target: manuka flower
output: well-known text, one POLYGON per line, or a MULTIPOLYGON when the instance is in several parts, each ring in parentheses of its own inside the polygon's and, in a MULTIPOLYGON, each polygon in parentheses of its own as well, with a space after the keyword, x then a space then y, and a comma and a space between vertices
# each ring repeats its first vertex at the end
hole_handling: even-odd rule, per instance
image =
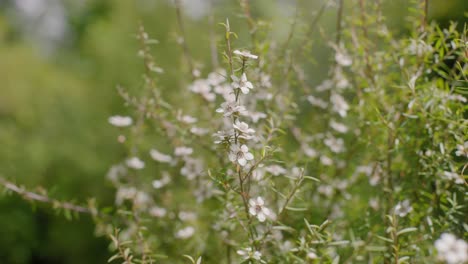
POLYGON ((463 239, 458 239, 452 234, 445 233, 435 242, 435 246, 438 252, 439 258, 449 264, 460 264, 468 262, 468 245, 463 239))
POLYGON ((132 123, 133 122, 131 117, 126 116, 122 116, 116 115, 117 116, 113 116, 109 117, 108 122, 112 125, 116 126, 117 127, 123 127, 130 126, 132 123))
POLYGON ((271 216, 272 215, 270 210, 269 209, 265 207, 263 198, 262 197, 258 197, 255 199, 250 199, 249 202, 249 213, 252 215, 257 217, 257 219, 261 222, 265 222, 266 218, 271 216))
POLYGON ((145 167, 145 163, 137 157, 132 157, 126 160, 126 165, 130 168, 138 170, 143 169, 145 167))
POLYGON ((245 73, 243 73, 240 79, 237 76, 233 75, 231 75, 231 77, 233 81, 231 84, 232 85, 234 89, 239 89, 241 90, 243 94, 248 94, 250 89, 253 89, 253 87, 252 83, 248 81, 245 73))
POLYGON ((232 162, 237 162, 239 165, 244 166, 247 164, 247 161, 253 160, 254 157, 252 153, 250 153, 247 146, 243 145, 239 147, 239 145, 232 145, 230 151, 229 156, 229 160, 232 162))
POLYGON ((250 53, 250 51, 246 51, 234 50, 234 52, 233 53, 242 57, 243 58, 256 59, 258 59, 258 56, 250 53))
POLYGON ((455 151, 456 156, 463 156, 468 157, 468 141, 466 141, 462 146, 461 144, 456 146, 457 148, 456 153, 455 151))
POLYGON ((237 251, 237 254, 243 257, 245 259, 243 260, 248 260, 252 259, 256 260, 261 261, 261 258, 262 254, 258 251, 251 250, 253 249, 249 247, 250 248, 246 248, 237 251))
POLYGON ((251 128, 249 128, 249 126, 247 123, 236 120, 236 121, 233 125, 234 128, 240 133, 239 138, 248 139, 250 139, 254 136, 251 134, 255 133, 255 130, 251 128))

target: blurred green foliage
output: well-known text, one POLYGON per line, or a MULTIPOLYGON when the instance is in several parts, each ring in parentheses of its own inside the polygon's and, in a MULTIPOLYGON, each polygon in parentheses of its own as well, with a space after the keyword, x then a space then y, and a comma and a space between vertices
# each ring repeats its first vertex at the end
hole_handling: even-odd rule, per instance
MULTIPOLYGON (((143 66, 137 56, 137 43, 134 37, 139 22, 143 23, 150 35, 161 41, 154 50, 158 63, 166 71, 161 80, 163 92, 171 101, 186 100, 178 95, 177 88, 180 83, 179 71, 170 69, 187 68, 181 56, 181 49, 177 42, 177 29, 175 12, 169 1, 105 1, 63 1, 69 26, 67 39, 51 51, 45 51, 18 26, 13 8, 14 0, 0 4, 0 175, 31 188, 44 185, 54 198, 73 199, 80 203, 85 203, 87 198, 96 197, 105 204, 111 204, 112 193, 104 178, 109 166, 124 155, 116 142, 117 132, 108 125, 107 118, 112 114, 125 114, 126 110, 118 96, 115 87, 121 85, 131 90, 141 87, 141 74, 143 66)), ((71 222, 44 206, 38 205, 33 207, 15 196, 0 196, 0 263, 105 263, 109 255, 106 240, 93 237, 93 222, 86 215, 71 222)), ((208 23, 208 17, 193 19, 186 17, 187 40, 195 59, 206 73, 210 70, 209 51, 209 36, 210 26, 220 36, 223 28, 208 23)), ((253 16, 274 21, 268 32, 280 38, 285 38, 290 22, 288 16, 294 14, 294 1, 263 1, 254 1, 253 16)), ((446 25, 451 20, 463 22, 468 5, 466 0, 438 1, 430 1, 430 17, 446 25)), ((240 33, 240 39, 247 34, 245 21, 241 17, 237 1, 224 1, 214 8, 214 22, 222 22, 229 16, 233 30, 240 33)), ((327 68, 329 51, 319 33, 314 33, 314 53, 318 55, 310 60, 308 76, 325 76, 327 68)), ((386 13, 395 29, 401 28, 401 33, 405 35, 405 0, 384 1, 387 8, 386 13)), ((333 9, 326 13, 320 24, 324 32, 334 31, 335 14, 333 9)), ((304 16, 317 10, 323 1, 299 1, 304 16)), ((311 77, 316 84, 322 79, 311 77)), ((242 47, 242 42, 235 45, 242 47)))

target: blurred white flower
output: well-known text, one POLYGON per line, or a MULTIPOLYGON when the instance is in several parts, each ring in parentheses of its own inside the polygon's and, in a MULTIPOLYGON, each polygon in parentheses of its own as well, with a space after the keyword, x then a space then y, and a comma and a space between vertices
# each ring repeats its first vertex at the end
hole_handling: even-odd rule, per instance
POLYGON ((333 160, 330 158, 324 155, 323 154, 320 158, 320 162, 325 166, 331 166, 333 164, 333 160))
POLYGON ((154 217, 164 217, 166 215, 167 211, 165 208, 157 207, 158 206, 154 206, 149 209, 149 214, 154 217))
POLYGON ((307 258, 312 259, 316 259, 319 257, 313 252, 311 251, 307 253, 307 258))
POLYGON ((342 133, 346 133, 348 131, 348 127, 345 125, 341 123, 339 123, 332 119, 329 124, 331 128, 332 128, 336 131, 342 133))
POLYGON ((462 264, 468 262, 468 245, 463 239, 458 239, 452 234, 447 233, 443 233, 439 239, 435 241, 435 246, 438 252, 439 259, 449 264, 462 264))
POLYGON ((308 98, 307 99, 311 105, 316 106, 323 109, 327 108, 328 104, 328 103, 323 100, 319 98, 317 98, 311 95, 310 95, 306 97, 308 98))
POLYGON ((229 142, 231 137, 231 134, 229 132, 225 131, 221 130, 223 131, 218 131, 211 136, 218 138, 213 142, 216 144, 220 144, 225 142, 229 142))
POLYGON ((110 168, 107 174, 107 178, 112 182, 114 183, 118 183, 118 182, 121 177, 122 176, 126 175, 127 171, 127 168, 124 166, 120 164, 116 165, 115 165, 110 168))
POLYGON ((233 125, 234 128, 239 131, 240 135, 239 134, 239 138, 247 139, 251 139, 252 138, 254 133, 255 133, 255 130, 251 128, 249 128, 249 126, 247 123, 236 120, 236 121, 233 125))
POLYGON ((270 210, 264 205, 264 201, 262 197, 258 197, 255 199, 250 199, 249 202, 249 213, 257 218, 260 222, 264 222, 265 221, 267 217, 271 217, 272 215, 270 210))
POLYGON ((128 116, 123 116, 115 115, 117 116, 113 116, 109 117, 108 122, 112 125, 116 126, 117 127, 123 127, 130 126, 133 122, 132 118, 128 116))
POLYGON ((240 146, 236 144, 233 145, 231 145, 230 152, 228 156, 230 161, 232 162, 236 162, 237 161, 239 165, 244 166, 248 163, 247 162, 254 159, 254 157, 252 153, 250 153, 248 148, 245 144, 240 146))
POLYGON ((339 153, 344 152, 345 149, 344 144, 344 140, 340 138, 335 138, 331 136, 330 136, 324 140, 324 144, 328 146, 330 148, 332 152, 339 153))
POLYGON ((187 239, 194 235, 195 231, 195 229, 193 227, 189 226, 188 227, 178 230, 175 235, 177 237, 175 238, 183 239, 187 239))
POLYGON ((333 110, 339 114, 340 116, 345 117, 347 114, 348 109, 349 111, 349 106, 345 100, 341 95, 334 93, 333 93, 330 98, 330 102, 331 100, 333 110))
POLYGON ((457 157, 458 156, 463 156, 468 157, 468 141, 465 141, 463 145, 461 144, 456 146, 457 149, 455 153, 457 157))
POLYGON ((180 146, 182 147, 176 147, 174 153, 175 156, 187 156, 192 154, 193 153, 193 149, 188 147, 180 146))
POLYGON ((447 179, 453 181, 457 184, 464 184, 465 182, 463 178, 457 173, 456 172, 444 171, 442 175, 447 179))
POLYGON ((142 169, 146 166, 145 165, 144 161, 143 161, 137 157, 132 157, 126 160, 126 165, 130 168, 138 170, 142 169))
POLYGON ((265 170, 275 176, 284 175, 287 171, 286 169, 280 166, 275 164, 276 165, 271 165, 265 168, 265 170))
POLYGON ((241 90, 243 94, 248 94, 250 89, 253 89, 253 87, 252 83, 248 81, 245 73, 243 73, 240 79, 237 76, 233 75, 231 75, 231 77, 233 81, 231 84, 232 85, 234 89, 239 89, 241 90))
POLYGON ((187 115, 182 115, 184 116, 178 116, 177 119, 182 122, 188 124, 192 124, 196 122, 197 122, 197 118, 187 115))
POLYGON ((164 154, 160 152, 155 149, 151 149, 150 152, 150 156, 151 156, 153 160, 164 163, 171 163, 172 159, 173 158, 169 155, 164 154))
POLYGON ((260 85, 265 88, 269 88, 273 85, 271 83, 271 79, 270 75, 266 74, 262 72, 261 74, 260 72, 260 85))
POLYGON ((203 162, 199 159, 187 158, 186 157, 184 166, 182 167, 180 171, 181 175, 185 176, 188 180, 193 180, 203 172, 203 162))
POLYGON ((211 85, 213 86, 217 86, 226 81, 226 71, 223 69, 221 69, 214 72, 209 73, 207 78, 207 82, 211 85))
POLYGON ((163 187, 169 183, 170 181, 169 173, 165 171, 164 170, 162 178, 158 180, 153 180, 152 184, 153 188, 158 189, 162 188, 163 187))
POLYGON ((241 250, 237 250, 237 254, 241 256, 246 260, 252 259, 260 261, 262 256, 262 254, 258 251, 251 250, 253 249, 249 247, 250 248, 245 248, 241 250))
POLYGON ((249 114, 249 116, 252 120, 252 122, 256 123, 260 120, 258 119, 263 119, 267 117, 268 116, 264 113, 260 112, 253 112, 249 114))
POLYGON ((247 112, 245 107, 241 105, 234 101, 227 101, 222 103, 220 108, 216 109, 216 112, 219 113, 223 113, 224 118, 225 117, 228 117, 234 115, 245 115, 246 113, 247 112))
POLYGON ((253 60, 258 59, 258 56, 256 55, 251 54, 251 52, 250 51, 246 51, 234 50, 234 52, 233 53, 240 56, 244 58, 255 59, 253 60))
POLYGON ((301 148, 305 155, 311 158, 314 158, 318 156, 318 154, 316 150, 307 145, 308 144, 303 143, 302 145, 301 143, 301 148))
POLYGON ((193 212, 187 211, 180 211, 178 214, 178 218, 182 221, 192 221, 197 219, 197 214, 193 212))
POLYGON ((195 135, 200 136, 206 135, 209 131, 208 129, 204 128, 196 127, 192 127, 190 130, 191 133, 195 135))
POLYGON ((190 90, 195 93, 199 94, 205 98, 203 99, 205 99, 210 102, 214 101, 216 98, 216 94, 212 93, 211 90, 212 89, 210 85, 206 80, 202 79, 197 79, 189 86, 189 90, 190 90))
POLYGON ((411 205, 409 200, 403 200, 405 201, 400 202, 395 206, 394 213, 399 216, 402 217, 404 217, 410 213, 413 209, 411 205))
POLYGON ((338 64, 342 66, 350 66, 352 64, 352 60, 350 56, 341 51, 337 51, 335 55, 335 60, 337 63, 338 64))

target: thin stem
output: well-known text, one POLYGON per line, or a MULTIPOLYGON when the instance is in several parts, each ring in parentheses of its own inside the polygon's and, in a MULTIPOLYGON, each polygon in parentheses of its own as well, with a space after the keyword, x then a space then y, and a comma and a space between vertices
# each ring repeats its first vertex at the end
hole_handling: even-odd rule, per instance
POLYGON ((192 58, 189 48, 186 41, 186 37, 184 25, 182 16, 180 0, 175 0, 175 6, 177 21, 181 36, 181 43, 183 50, 185 59, 186 59, 190 72, 190 73, 193 77, 194 71, 192 70, 194 70, 192 58))
POLYGON ((212 1, 210 1, 210 7, 211 13, 208 18, 209 28, 210 46, 211 60, 213 68, 216 69, 219 67, 218 58, 218 53, 216 45, 216 37, 214 27, 214 15, 213 10, 212 1))
POLYGON ((344 0, 339 0, 339 3, 337 16, 336 33, 336 40, 335 42, 337 46, 339 46, 341 38, 342 23, 343 9, 344 4, 344 0))
POLYGON ((422 26, 423 24, 423 29, 425 29, 427 25, 428 21, 428 12, 429 4, 429 0, 423 0, 424 2, 424 12, 423 21, 422 26))
POLYGON ((80 213, 92 214, 96 214, 96 212, 88 208, 67 202, 63 202, 49 197, 45 195, 40 194, 28 191, 21 187, 0 177, 0 184, 6 189, 15 193, 19 195, 26 200, 34 201, 51 204, 54 207, 69 210, 80 213))

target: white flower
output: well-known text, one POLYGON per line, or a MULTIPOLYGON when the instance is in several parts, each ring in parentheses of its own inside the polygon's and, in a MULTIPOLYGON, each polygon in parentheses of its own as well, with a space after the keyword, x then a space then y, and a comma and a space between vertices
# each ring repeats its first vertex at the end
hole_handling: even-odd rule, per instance
POLYGON ((203 169, 203 162, 199 159, 187 158, 184 165, 181 169, 180 171, 181 175, 185 176, 188 180, 192 180, 194 179, 202 173, 203 169))
POLYGON ((274 176, 278 176, 286 173, 287 172, 286 169, 280 166, 275 164, 276 165, 272 165, 265 168, 266 171, 274 175, 274 176))
POLYGON ((449 180, 453 180, 456 184, 464 184, 465 182, 463 178, 457 173, 456 172, 444 171, 442 175, 449 180))
POLYGON ((265 221, 267 217, 271 217, 272 215, 271 211, 267 208, 264 205, 264 201, 262 197, 258 197, 255 199, 250 199, 249 202, 249 213, 252 215, 257 217, 257 218, 260 222, 264 222, 265 221))
POLYGON ((192 154, 193 153, 193 149, 188 147, 180 146, 182 147, 179 147, 175 148, 174 155, 177 156, 187 156, 192 154))
POLYGON ((176 238, 183 239, 187 239, 191 237, 195 233, 195 229, 193 227, 189 226, 188 227, 181 229, 176 232, 176 238))
POLYGON ((191 133, 195 135, 200 136, 206 135, 209 131, 209 130, 205 128, 194 127, 193 126, 190 130, 191 133))
POLYGON ((237 161, 239 165, 244 166, 247 164, 247 161, 253 160, 254 157, 252 153, 250 153, 247 146, 243 145, 239 147, 239 145, 232 145, 230 151, 229 155, 229 159, 232 163, 237 161))
POLYGON ((231 134, 229 132, 225 131, 221 130, 223 131, 218 131, 211 136, 219 138, 213 142, 216 144, 220 144, 224 142, 229 142, 231 137, 231 134))
POLYGON ((262 72, 261 74, 260 72, 260 82, 262 87, 269 88, 272 86, 271 81, 271 77, 268 75, 262 72))
POLYGON ((319 257, 313 252, 311 251, 307 253, 307 258, 312 259, 316 259, 319 257))
POLYGON ((157 207, 158 206, 154 206, 150 208, 149 213, 151 216, 156 217, 164 217, 166 215, 167 211, 165 208, 157 207))
POLYGON ((234 114, 236 114, 245 115, 247 111, 245 107, 241 105, 234 101, 227 101, 222 103, 220 108, 216 109, 216 112, 219 113, 223 113, 224 118, 225 117, 228 117, 234 114))
POLYGON ((184 115, 180 117, 179 116, 177 117, 179 121, 180 121, 187 124, 192 124, 196 122, 197 122, 197 118, 187 115, 184 115))
POLYGON ((173 158, 169 155, 164 154, 160 152, 155 149, 151 149, 150 152, 150 156, 156 161, 164 163, 171 163, 172 159, 173 158))
POLYGON ((263 119, 267 117, 267 115, 265 113, 261 112, 253 112, 249 114, 250 117, 254 123, 256 123, 260 120, 258 119, 263 119))
POLYGON ((225 74, 226 76, 226 71, 223 69, 221 69, 216 72, 212 72, 208 74, 207 81, 210 85, 215 86, 217 86, 225 81, 226 81, 225 74))
POLYGON ((331 128, 332 128, 338 132, 342 133, 346 133, 348 131, 348 127, 345 125, 341 123, 339 123, 332 119, 329 124, 331 128))
POLYGON ((460 145, 462 144, 455 146, 457 147, 457 151, 455 152, 456 156, 464 156, 468 157, 468 141, 465 141, 463 145, 460 145))
POLYGON ((401 217, 405 217, 408 214, 414 209, 412 208, 409 200, 405 200, 401 202, 400 202, 396 205, 394 210, 395 214, 396 214, 401 217))
POLYGON ((170 178, 168 173, 166 171, 162 173, 164 174, 160 180, 154 180, 152 183, 153 188, 158 189, 162 188, 170 182, 170 178))
POLYGON ((461 239, 457 239, 453 234, 445 233, 435 242, 435 246, 438 252, 439 258, 449 264, 460 264, 468 262, 468 245, 465 241, 461 239))
POLYGON ((192 221, 197 219, 197 214, 195 212, 185 211, 180 211, 178 215, 178 218, 182 221, 192 221))
POLYGON ((255 133, 255 130, 251 128, 249 128, 249 126, 247 123, 236 120, 236 121, 233 125, 234 128, 240 132, 239 138, 250 139, 254 136, 251 134, 255 133))
POLYGON ((234 88, 235 89, 241 89, 241 90, 243 94, 247 94, 249 93, 249 89, 253 89, 253 87, 252 83, 248 81, 245 73, 243 73, 240 79, 237 76, 233 75, 231 75, 231 77, 233 81, 231 84, 234 88))
POLYGON ((144 168, 145 167, 145 163, 140 159, 137 157, 132 157, 126 160, 126 165, 130 168, 139 170, 144 168))
POLYGON ((127 174, 127 168, 124 166, 120 164, 116 165, 113 165, 109 170, 107 174, 107 178, 112 182, 114 183, 118 183, 119 179, 127 174))
POLYGON ((328 103, 323 100, 319 98, 317 98, 311 95, 310 95, 306 97, 308 98, 307 99, 311 105, 316 106, 320 108, 325 109, 328 105, 328 103))
POLYGON ((215 100, 216 99, 216 95, 215 94, 211 92, 211 87, 209 83, 206 80, 200 79, 196 80, 189 86, 189 88, 192 92, 197 93, 203 96, 207 101, 211 102, 215 100))
POLYGON ((250 51, 244 51, 234 50, 234 52, 233 53, 240 56, 244 58, 257 59, 258 59, 258 56, 256 55, 251 54, 250 51))
POLYGON ((333 110, 339 114, 340 116, 345 117, 347 114, 348 109, 349 111, 349 106, 345 100, 341 95, 335 93, 331 95, 330 100, 331 101, 333 110))
POLYGON ((324 165, 327 166, 331 166, 333 164, 333 160, 330 158, 324 155, 323 154, 320 158, 320 162, 324 165))
POLYGON ((339 153, 343 152, 345 149, 344 144, 344 140, 340 138, 335 138, 331 136, 324 140, 325 145, 326 145, 330 148, 332 152, 339 153))
POLYGON ((314 158, 318 156, 318 154, 316 150, 307 145, 308 144, 303 143, 301 146, 301 148, 305 155, 311 158, 314 158))
POLYGON ((237 254, 243 257, 245 261, 246 260, 253 259, 257 260, 261 260, 261 258, 262 254, 258 251, 253 251, 252 248, 248 247, 250 248, 246 248, 237 251, 237 254))
POLYGON ((339 65, 344 66, 350 66, 352 64, 352 60, 350 56, 342 52, 336 52, 335 56, 335 60, 339 65))
POLYGON ((123 116, 115 115, 117 116, 113 116, 109 117, 108 122, 112 125, 116 126, 117 127, 123 127, 130 126, 133 122, 132 118, 128 116, 123 116))

